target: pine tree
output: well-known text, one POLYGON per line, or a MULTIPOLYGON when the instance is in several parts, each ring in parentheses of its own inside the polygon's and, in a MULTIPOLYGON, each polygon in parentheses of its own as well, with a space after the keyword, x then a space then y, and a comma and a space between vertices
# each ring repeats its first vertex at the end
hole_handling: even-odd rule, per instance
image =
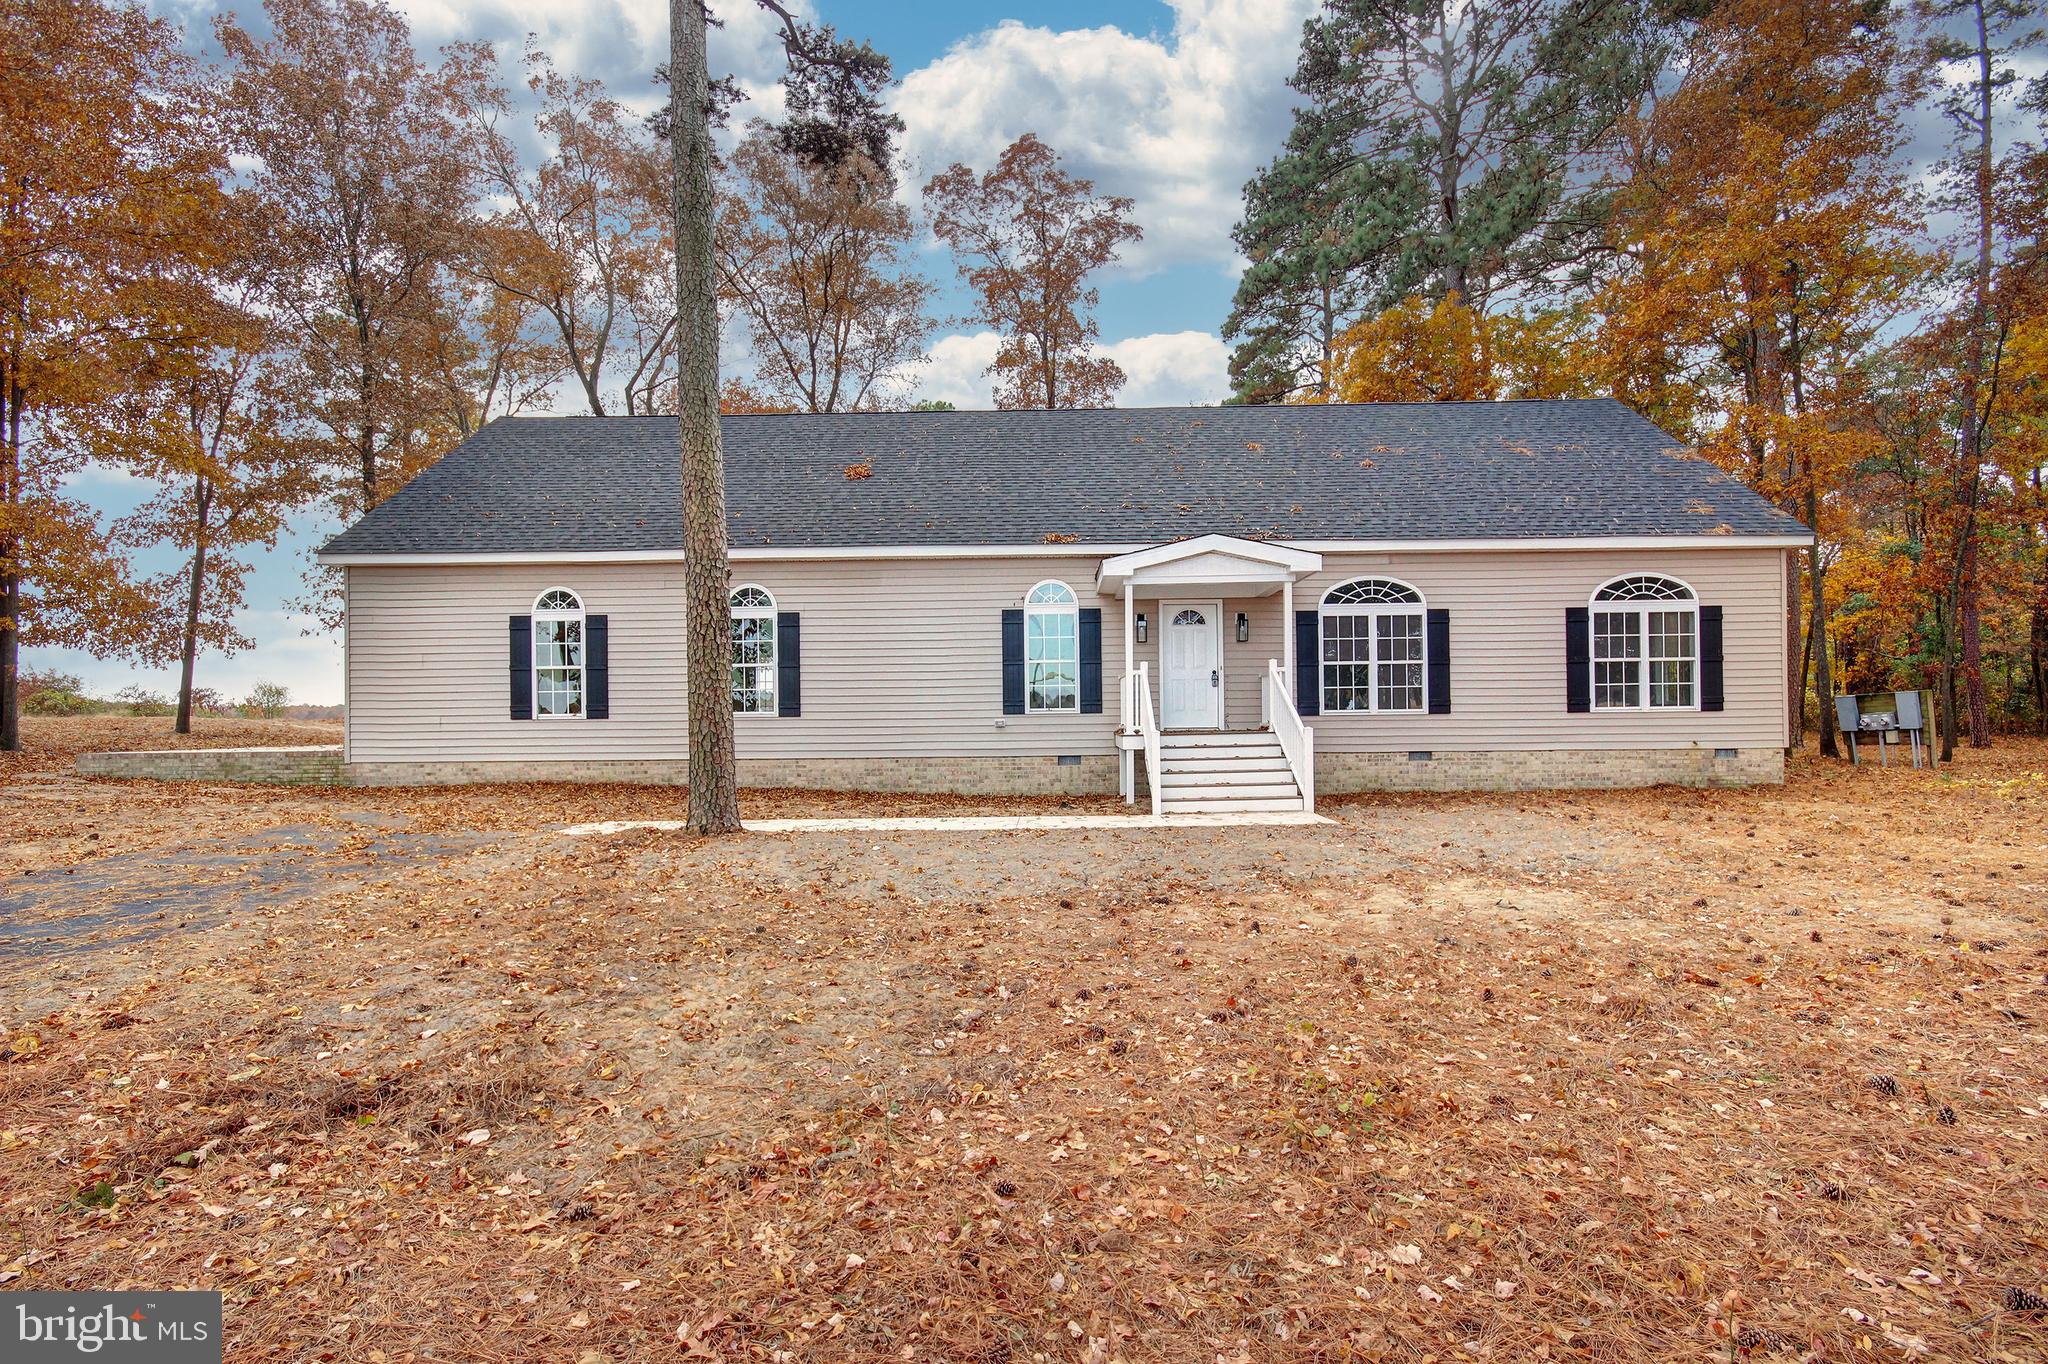
POLYGON ((1355 316, 1378 314, 1414 294, 1435 302, 1453 294, 1483 313, 1497 292, 1567 279, 1599 248, 1610 194, 1595 169, 1596 156, 1662 64, 1662 30, 1646 6, 1622 0, 1402 4, 1401 0, 1331 0, 1306 25, 1293 87, 1306 98, 1283 154, 1250 183, 1237 239, 1252 260, 1238 291, 1225 333, 1242 338, 1232 366, 1240 401, 1261 401, 1323 387, 1328 342, 1355 316))

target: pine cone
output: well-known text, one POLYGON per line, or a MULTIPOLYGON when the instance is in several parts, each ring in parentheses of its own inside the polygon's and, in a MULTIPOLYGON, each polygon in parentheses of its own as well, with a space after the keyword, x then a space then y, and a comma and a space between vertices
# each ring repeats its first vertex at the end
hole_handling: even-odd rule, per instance
POLYGON ((1892 1075, 1871 1075, 1867 1082, 1874 1090, 1888 1097, 1897 1097, 1899 1093, 1899 1086, 1897 1081, 1892 1075))
POLYGON ((2007 1311, 2037 1314, 2048 1312, 2048 1298, 2025 1288, 2016 1286, 2007 1289, 2002 1302, 2007 1311))

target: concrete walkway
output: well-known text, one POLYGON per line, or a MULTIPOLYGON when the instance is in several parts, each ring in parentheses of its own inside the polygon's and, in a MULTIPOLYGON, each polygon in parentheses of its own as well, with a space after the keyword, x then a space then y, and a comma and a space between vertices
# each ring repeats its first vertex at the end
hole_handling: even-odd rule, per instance
MULTIPOLYGON (((1335 821, 1309 813, 1247 813, 1239 814, 1125 815, 1047 815, 867 818, 853 817, 746 820, 744 826, 747 831, 762 833, 805 832, 891 832, 914 831, 968 832, 1020 832, 1085 829, 1105 830, 1247 826, 1302 826, 1331 824, 1335 821)), ((567 826, 562 832, 575 836, 615 834, 635 830, 680 831, 686 827, 684 821, 606 821, 567 826)))

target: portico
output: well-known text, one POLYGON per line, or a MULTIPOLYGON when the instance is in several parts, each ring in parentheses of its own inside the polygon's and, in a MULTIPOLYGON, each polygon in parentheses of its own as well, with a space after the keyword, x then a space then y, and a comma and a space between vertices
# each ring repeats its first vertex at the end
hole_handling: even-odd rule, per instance
POLYGON ((1210 774, 1210 784, 1221 784, 1232 763, 1268 777, 1267 759, 1285 755, 1288 781, 1303 798, 1310 798, 1310 735, 1302 726, 1292 698, 1296 673, 1295 584, 1323 567, 1321 554, 1227 535, 1210 534, 1118 555, 1102 561, 1096 580, 1099 594, 1122 599, 1124 656, 1117 742, 1122 761, 1122 788, 1127 800, 1135 800, 1136 755, 1143 752, 1156 806, 1162 781, 1161 749, 1188 750, 1181 775, 1210 774), (1257 680, 1258 725, 1228 711, 1224 641, 1251 642, 1254 612, 1262 618, 1260 635, 1277 643, 1257 680), (1139 645, 1152 645, 1155 628, 1158 675, 1155 688, 1150 661, 1139 661, 1139 645), (1245 735, 1231 743, 1232 731, 1245 735))

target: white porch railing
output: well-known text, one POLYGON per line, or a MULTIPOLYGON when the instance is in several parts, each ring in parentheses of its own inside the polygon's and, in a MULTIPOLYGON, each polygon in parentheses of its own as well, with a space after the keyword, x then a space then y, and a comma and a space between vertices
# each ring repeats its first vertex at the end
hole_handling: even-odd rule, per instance
MULTIPOLYGON (((1120 684, 1120 726, 1122 734, 1137 737, 1142 745, 1152 813, 1161 813, 1161 741, 1149 681, 1149 664, 1139 664, 1134 670, 1123 674, 1120 684)), ((1135 801, 1135 789, 1127 789, 1122 793, 1127 801, 1135 801)))
POLYGON ((1304 724, 1289 692, 1281 661, 1269 658, 1269 669, 1264 682, 1264 700, 1268 722, 1284 753, 1303 799, 1304 812, 1313 814, 1315 801, 1313 731, 1304 724))

